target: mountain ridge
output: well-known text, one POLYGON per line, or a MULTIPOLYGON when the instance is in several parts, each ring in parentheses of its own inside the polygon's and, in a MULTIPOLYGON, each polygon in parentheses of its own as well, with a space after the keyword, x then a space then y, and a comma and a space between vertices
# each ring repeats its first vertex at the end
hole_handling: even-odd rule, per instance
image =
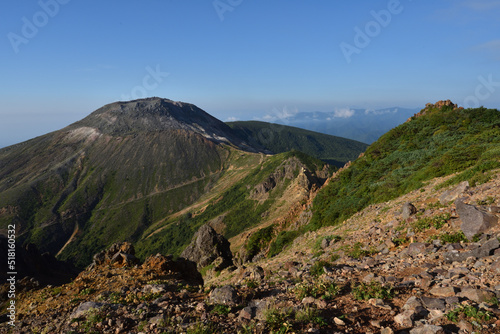
MULTIPOLYGON (((124 102, 115 102, 98 109, 85 118, 62 129, 10 147, 0 149, 0 229, 13 222, 17 223, 19 243, 35 243, 41 252, 49 252, 64 260, 74 260, 80 266, 86 266, 93 254, 114 242, 140 240, 149 227, 192 205, 221 182, 238 182, 230 176, 237 172, 243 177, 247 171, 257 175, 260 169, 271 159, 264 148, 247 144, 239 133, 194 105, 160 98, 150 98, 124 102)), ((256 204, 251 200, 244 203, 250 211, 256 204)), ((240 199, 245 200, 249 193, 239 192, 240 199)), ((309 164, 314 168, 324 163, 309 164)), ((280 165, 273 163, 275 169, 280 165)), ((257 179, 250 182, 262 182, 257 179)), ((138 249, 143 253, 148 250, 138 249)))

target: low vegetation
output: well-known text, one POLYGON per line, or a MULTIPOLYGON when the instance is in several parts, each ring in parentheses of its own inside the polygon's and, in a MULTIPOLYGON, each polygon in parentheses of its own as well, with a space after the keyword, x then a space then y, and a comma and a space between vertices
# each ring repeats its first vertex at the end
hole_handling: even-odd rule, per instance
POLYGON ((388 132, 368 148, 363 157, 352 163, 351 167, 345 170, 332 182, 322 189, 314 201, 314 215, 310 226, 313 230, 321 227, 340 223, 370 204, 388 201, 423 186, 425 182, 433 178, 459 173, 441 186, 447 186, 466 180, 473 186, 487 181, 491 176, 490 171, 500 167, 500 114, 498 110, 482 108, 472 109, 454 109, 450 107, 428 109, 426 114, 401 125, 388 132))

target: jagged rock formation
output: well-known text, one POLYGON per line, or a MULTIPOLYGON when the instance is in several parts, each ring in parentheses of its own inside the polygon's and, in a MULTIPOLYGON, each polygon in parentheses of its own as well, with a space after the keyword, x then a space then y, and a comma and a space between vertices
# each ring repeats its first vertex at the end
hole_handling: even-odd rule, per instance
POLYGON ((441 101, 437 101, 435 104, 429 103, 427 103, 424 109, 423 109, 407 120, 407 122, 411 121, 413 119, 426 115, 429 111, 443 108, 444 107, 448 107, 452 109, 453 110, 459 109, 463 109, 463 107, 458 107, 458 105, 449 100, 439 100, 441 101))
POLYGON ((216 233, 214 229, 208 225, 202 225, 194 236, 190 245, 182 252, 181 257, 185 258, 196 263, 199 269, 206 267, 211 265, 215 271, 219 271, 233 264, 232 260, 233 258, 229 243, 225 237, 217 233, 216 233))

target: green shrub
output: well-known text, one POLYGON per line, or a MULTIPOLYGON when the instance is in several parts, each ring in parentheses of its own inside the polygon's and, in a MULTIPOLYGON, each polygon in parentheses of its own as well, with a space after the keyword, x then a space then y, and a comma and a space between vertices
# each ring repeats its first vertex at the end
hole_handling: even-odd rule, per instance
POLYGON ((309 324, 316 324, 320 326, 324 326, 328 324, 327 323, 324 319, 324 318, 320 316, 320 313, 318 309, 308 306, 305 307, 297 311, 295 315, 295 320, 300 323, 309 324))
POLYGON ((259 253, 263 249, 267 246, 272 239, 274 234, 274 230, 275 228, 273 224, 267 227, 260 229, 251 235, 248 240, 245 246, 249 256, 252 257, 259 253))
POLYGON ((299 231, 281 231, 277 236, 275 241, 271 243, 268 255, 268 257, 272 257, 280 253, 286 247, 292 243, 299 235, 299 231))
POLYGON ((332 225, 340 223, 370 204, 381 203, 422 187, 424 182, 436 177, 459 173, 442 186, 454 184, 464 180, 475 183, 486 182, 491 176, 490 171, 500 167, 499 155, 500 131, 500 114, 499 110, 480 108, 475 109, 453 110, 443 108, 428 110, 426 115, 411 120, 389 131, 367 149, 364 156, 355 160, 349 168, 343 171, 317 194, 313 203, 313 217, 308 229, 314 230, 326 225, 332 225))
POLYGON ((215 304, 211 312, 212 313, 218 314, 221 315, 226 315, 230 313, 231 311, 231 307, 227 305, 219 304, 215 304))
POLYGON ((332 282, 317 282, 313 283, 303 283, 297 284, 294 288, 294 292, 297 299, 301 300, 306 297, 321 298, 325 300, 330 300, 338 294, 340 290, 340 288, 336 283, 332 282))
POLYGON ((352 247, 352 248, 347 251, 347 255, 353 258, 358 259, 377 253, 376 249, 372 249, 368 250, 363 248, 364 247, 363 243, 359 242, 356 242, 352 247))
POLYGON ((468 320, 483 321, 488 321, 492 318, 493 314, 487 310, 483 310, 475 306, 471 305, 461 305, 446 313, 446 317, 453 322, 458 322, 462 317, 468 320))
POLYGON ((321 260, 316 262, 311 266, 310 270, 310 274, 315 277, 318 277, 324 273, 324 267, 331 267, 331 263, 328 262, 323 260, 321 260))
POLYGON ((439 237, 439 238, 443 244, 448 243, 452 243, 467 242, 468 240, 467 238, 461 230, 460 232, 450 233, 441 234, 439 237))
POLYGON ((358 300, 367 300, 372 298, 385 299, 393 299, 394 293, 391 286, 384 286, 378 282, 374 281, 368 284, 363 282, 351 285, 351 292, 354 298, 358 300))

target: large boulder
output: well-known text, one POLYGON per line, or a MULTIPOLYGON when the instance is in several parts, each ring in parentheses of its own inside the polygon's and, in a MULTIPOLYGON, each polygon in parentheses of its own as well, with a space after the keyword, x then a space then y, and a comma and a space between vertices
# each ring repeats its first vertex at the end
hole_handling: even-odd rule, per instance
POLYGON ((195 234, 190 245, 182 252, 181 257, 185 258, 196 263, 199 269, 203 268, 209 265, 214 265, 214 270, 218 271, 230 266, 233 264, 233 256, 230 249, 230 244, 225 237, 217 233, 213 228, 208 225, 203 225, 195 234))
POLYGON ((238 304, 239 298, 237 292, 235 288, 229 285, 226 285, 219 288, 212 290, 209 296, 209 301, 214 304, 220 304, 234 306, 238 304))
POLYGON ((417 209, 416 208, 412 203, 408 202, 405 202, 402 208, 402 217, 403 219, 407 219, 411 216, 417 213, 417 209))
POLYGON ((462 223, 460 227, 463 232, 470 241, 473 237, 473 236, 479 233, 482 233, 487 231, 498 222, 498 218, 494 215, 481 211, 477 208, 475 206, 466 204, 460 199, 455 201, 456 210, 462 223))

